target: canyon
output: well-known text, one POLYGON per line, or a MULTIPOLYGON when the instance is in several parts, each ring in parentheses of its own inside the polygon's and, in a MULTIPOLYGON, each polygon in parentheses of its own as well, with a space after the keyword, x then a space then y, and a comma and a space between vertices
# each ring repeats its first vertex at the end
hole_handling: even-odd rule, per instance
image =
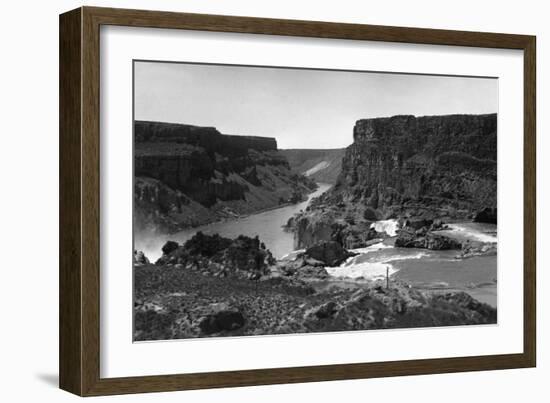
POLYGON ((296 172, 306 176, 320 183, 335 184, 341 171, 343 157, 345 152, 345 148, 339 149, 284 149, 280 150, 281 154, 286 157, 291 168, 296 172))
POLYGON ((248 136, 226 135, 214 128, 182 124, 142 121, 136 121, 134 127, 134 223, 136 231, 171 232, 259 211, 304 200, 317 186, 314 181, 293 171, 284 155, 279 152, 275 138, 248 136))
POLYGON ((204 337, 235 336, 482 324, 496 324, 496 212, 496 114, 489 115, 407 116, 357 120, 353 129, 352 144, 345 149, 279 150, 275 138, 223 135, 216 128, 152 122, 135 122, 135 219, 142 225, 174 231, 165 237, 154 237, 158 244, 144 254, 139 246, 134 255, 134 341, 204 337))
POLYGON ((378 236, 375 231, 371 231, 371 224, 376 221, 390 219, 406 220, 411 219, 423 219, 449 221, 475 219, 482 222, 496 223, 497 193, 497 114, 480 115, 454 115, 417 117, 402 115, 385 118, 363 119, 357 121, 353 129, 353 143, 346 149, 341 164, 341 170, 333 188, 313 202, 306 211, 292 218, 289 223, 295 232, 296 248, 309 247, 319 241, 336 241, 347 247, 354 248, 364 246, 369 240, 378 236))

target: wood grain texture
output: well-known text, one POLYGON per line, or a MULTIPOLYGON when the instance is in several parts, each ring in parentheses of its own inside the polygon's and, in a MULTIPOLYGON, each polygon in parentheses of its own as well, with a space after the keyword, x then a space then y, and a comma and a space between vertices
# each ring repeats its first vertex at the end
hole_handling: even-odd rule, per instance
POLYGON ((524 51, 524 353, 531 366, 536 366, 536 40, 534 36, 527 41, 524 51))
POLYGON ((99 26, 90 15, 87 9, 82 8, 82 100, 84 107, 82 111, 82 212, 82 279, 84 287, 82 289, 82 342, 84 347, 82 351, 84 365, 82 375, 82 388, 85 395, 94 388, 100 373, 100 232, 100 172, 99 97, 99 59, 99 26))
POLYGON ((82 333, 81 288, 82 281, 81 254, 81 227, 80 223, 81 211, 81 180, 80 169, 81 147, 81 113, 82 107, 80 94, 81 78, 81 10, 75 10, 60 16, 59 60, 60 64, 59 89, 60 100, 59 109, 59 128, 60 132, 59 145, 60 188, 59 221, 60 232, 59 243, 59 259, 60 263, 59 284, 59 331, 60 335, 59 346, 59 362, 60 369, 59 380, 61 388, 81 395, 82 359, 81 353, 83 349, 81 337, 82 333))
POLYGON ((536 111, 535 80, 535 40, 534 36, 350 24, 146 11, 83 7, 60 16, 60 282, 60 387, 73 393, 84 396, 239 386, 320 381, 530 367, 536 364, 535 277, 536 228, 535 115, 536 111), (497 48, 522 49, 524 53, 524 158, 524 353, 487 356, 285 368, 122 378, 100 378, 100 269, 99 265, 100 231, 99 227, 100 187, 99 157, 100 153, 99 118, 99 33, 101 25, 114 25, 310 37, 497 48))

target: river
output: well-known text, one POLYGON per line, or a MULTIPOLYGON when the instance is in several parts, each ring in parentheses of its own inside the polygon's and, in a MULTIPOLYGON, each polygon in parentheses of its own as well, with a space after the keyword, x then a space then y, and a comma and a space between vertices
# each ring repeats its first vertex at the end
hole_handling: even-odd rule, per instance
POLYGON ((222 221, 184 230, 175 234, 158 237, 153 240, 135 239, 135 249, 143 251, 150 260, 154 261, 161 256, 161 247, 168 240, 172 240, 182 244, 200 231, 206 234, 218 234, 223 237, 234 238, 240 235, 245 235, 251 237, 258 236, 271 252, 275 258, 280 258, 294 250, 294 238, 292 233, 286 231, 282 228, 292 216, 306 208, 313 198, 318 197, 329 189, 332 185, 318 182, 318 189, 308 195, 307 200, 296 204, 275 208, 258 213, 234 219, 222 221))
MULTIPOLYGON (((349 259, 339 267, 326 268, 332 278, 357 284, 363 279, 368 280, 385 277, 388 272, 392 278, 399 279, 421 289, 432 290, 464 290, 479 300, 493 306, 497 306, 497 256, 472 257, 467 259, 455 259, 459 251, 434 251, 423 249, 393 247, 393 238, 383 242, 369 247, 354 250, 358 255, 349 259)), ((289 218, 307 207, 311 200, 325 192, 332 186, 328 184, 319 184, 318 189, 303 202, 272 209, 235 219, 218 222, 182 231, 174 234, 147 240, 136 240, 135 248, 142 251, 154 262, 161 254, 161 247, 168 239, 183 243, 199 231, 208 234, 217 234, 229 238, 235 238, 240 235, 258 236, 275 257, 279 259, 294 250, 294 239, 293 234, 283 229, 289 218)), ((497 242, 496 225, 464 222, 449 224, 449 229, 440 233, 463 241, 467 239, 485 242, 497 242)), ((395 220, 385 220, 374 224, 378 232, 383 230, 391 235, 395 235, 397 224, 395 220)))
MULTIPOLYGON (((345 281, 357 282, 361 280, 384 279, 387 273, 394 279, 401 280, 417 288, 435 292, 455 290, 465 291, 475 298, 492 306, 497 307, 497 256, 479 256, 462 259, 457 259, 458 250, 433 250, 410 248, 394 248, 393 239, 389 238, 382 242, 368 247, 354 250, 358 255, 349 259, 341 265, 327 270, 332 277, 345 281)), ((449 223, 449 229, 437 232, 461 241, 467 240, 496 243, 497 239, 496 232, 498 227, 493 224, 487 224, 467 222, 449 223)))

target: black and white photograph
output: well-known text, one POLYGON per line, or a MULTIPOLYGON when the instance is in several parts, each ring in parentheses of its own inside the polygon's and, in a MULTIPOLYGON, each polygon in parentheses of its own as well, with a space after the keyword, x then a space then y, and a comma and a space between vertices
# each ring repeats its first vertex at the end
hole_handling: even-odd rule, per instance
POLYGON ((497 152, 498 78, 195 63, 137 60, 133 62, 133 341, 380 330, 497 324, 497 152))

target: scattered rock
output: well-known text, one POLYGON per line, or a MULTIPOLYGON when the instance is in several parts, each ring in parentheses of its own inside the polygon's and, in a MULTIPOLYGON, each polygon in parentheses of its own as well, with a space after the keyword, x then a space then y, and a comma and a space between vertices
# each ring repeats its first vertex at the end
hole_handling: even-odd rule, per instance
MULTIPOLYGON (((154 340, 231 335, 246 335, 341 331, 492 323, 496 322, 496 309, 475 300, 466 294, 439 290, 428 292, 420 291, 396 280, 392 281, 389 288, 377 282, 364 284, 358 288, 331 287, 314 290, 311 284, 294 277, 263 277, 255 283, 240 277, 223 278, 211 275, 202 276, 199 272, 149 265, 135 272, 136 292, 135 307, 135 340, 154 340)), ((300 270, 315 270, 324 268, 305 265, 300 270)))
POLYGON ((202 333, 207 335, 224 331, 232 331, 241 328, 245 323, 244 317, 239 310, 224 303, 210 305, 211 313, 207 314, 199 323, 199 327, 202 333))
POLYGON ((493 256, 497 254, 497 243, 490 243, 471 241, 469 240, 462 244, 462 248, 461 253, 456 258, 467 258, 477 256, 493 256))
POLYGON ((318 279, 322 280, 327 279, 329 275, 325 268, 321 266, 313 266, 307 265, 302 267, 295 272, 295 276, 301 279, 318 279))

